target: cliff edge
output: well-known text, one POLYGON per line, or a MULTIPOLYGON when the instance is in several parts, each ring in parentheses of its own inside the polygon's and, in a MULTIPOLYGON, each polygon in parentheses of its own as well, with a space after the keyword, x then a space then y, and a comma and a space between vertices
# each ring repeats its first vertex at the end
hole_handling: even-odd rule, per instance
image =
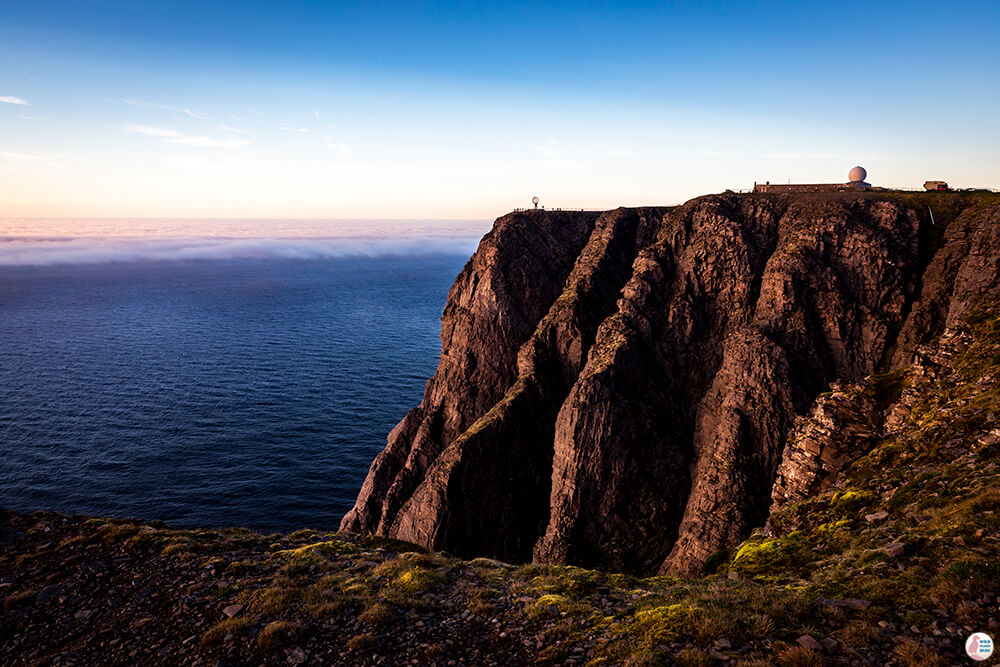
POLYGON ((767 521, 773 503, 810 494, 846 462, 860 456, 886 422, 875 401, 832 402, 826 392, 882 371, 910 366, 922 346, 957 324, 979 302, 1000 298, 1000 196, 980 193, 826 193, 797 195, 731 194, 701 197, 678 207, 625 209, 602 212, 523 211, 500 217, 452 286, 442 320, 442 355, 421 402, 390 434, 386 448, 374 461, 354 507, 344 518, 340 529, 392 537, 462 556, 581 565, 619 571, 697 573, 713 555, 738 543, 767 521), (850 423, 873 423, 871 434, 859 427, 847 443, 823 443, 822 428, 807 425, 808 417, 827 414, 828 432, 840 411, 849 413, 850 423))

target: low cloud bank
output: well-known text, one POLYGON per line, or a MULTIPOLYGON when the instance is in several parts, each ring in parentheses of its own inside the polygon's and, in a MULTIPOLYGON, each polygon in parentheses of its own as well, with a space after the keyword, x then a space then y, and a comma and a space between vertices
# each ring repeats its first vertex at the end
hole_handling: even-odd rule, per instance
POLYGON ((454 254, 470 255, 475 251, 479 236, 413 236, 389 238, 353 238, 349 237, 327 238, 171 238, 165 239, 0 237, 0 266, 42 266, 66 264, 96 264, 126 262, 278 258, 301 259, 320 259, 359 256, 454 254))

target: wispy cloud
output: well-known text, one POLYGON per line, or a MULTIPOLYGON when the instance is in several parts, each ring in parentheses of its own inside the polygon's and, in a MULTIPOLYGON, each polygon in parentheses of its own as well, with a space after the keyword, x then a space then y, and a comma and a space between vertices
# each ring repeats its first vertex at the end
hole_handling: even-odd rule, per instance
POLYGON ((247 145, 249 142, 245 139, 230 137, 222 139, 210 137, 185 135, 173 129, 141 125, 131 124, 124 127, 125 131, 139 134, 156 138, 164 143, 195 147, 224 148, 235 148, 247 145))
POLYGON ((178 138, 182 136, 179 132, 170 129, 132 124, 125 126, 126 131, 155 137, 178 138))
POLYGON ((133 106, 151 108, 186 114, 191 118, 200 119, 206 119, 209 117, 206 114, 192 110, 188 108, 181 108, 148 101, 138 100, 129 98, 122 101, 133 106))
POLYGON ((279 127, 283 131, 301 133, 307 133, 309 130, 306 128, 296 126, 290 123, 284 123, 279 127))
POLYGON ((810 159, 824 159, 843 158, 844 156, 832 153, 813 152, 789 152, 787 153, 775 153, 763 155, 765 158, 774 159, 793 159, 797 160, 810 159))
POLYGON ((226 163, 213 160, 206 160, 198 157, 186 155, 176 155, 168 157, 163 164, 168 168, 184 171, 216 171, 227 167, 226 163))
POLYGON ((14 152, 0 151, 0 159, 20 161, 28 161, 42 159, 42 157, 38 156, 14 152))
POLYGON ((246 134, 247 130, 231 126, 224 124, 218 124, 217 128, 224 131, 229 132, 235 133, 246 134))
POLYGON ((26 106, 30 104, 22 98, 11 96, 0 96, 0 102, 5 103, 26 106))
POLYGON ((329 149, 337 153, 342 156, 345 156, 351 153, 353 149, 354 137, 349 137, 345 140, 335 140, 334 137, 324 134, 323 139, 329 149))
POLYGON ((567 142, 554 139, 548 139, 544 144, 535 147, 535 151, 546 158, 541 163, 545 165, 559 167, 576 167, 582 163, 568 156, 568 153, 575 153, 575 150, 567 150, 573 148, 567 142))
POLYGON ((343 157, 351 154, 354 150, 355 137, 347 137, 343 139, 333 137, 328 134, 323 134, 323 141, 330 150, 343 157))
POLYGON ((236 148, 248 145, 249 141, 237 138, 231 138, 219 139, 201 136, 184 136, 165 140, 166 143, 195 147, 222 148, 236 148))
POLYGON ((544 157, 539 160, 539 164, 547 168, 564 169, 574 169, 586 166, 586 163, 578 159, 580 152, 579 147, 558 139, 548 139, 541 145, 535 147, 535 151, 544 157))
POLYGON ((21 114, 18 116, 22 119, 29 120, 40 120, 41 118, 42 117, 25 114, 21 114))
POLYGON ((22 166, 41 166, 60 169, 68 167, 69 163, 64 157, 39 155, 16 152, 4 151, 0 151, 0 162, 6 163, 4 166, 6 170, 17 169, 22 166))
MULTIPOLYGON (((548 158, 565 158, 574 157, 610 159, 626 158, 634 156, 634 150, 629 144, 622 142, 598 143, 575 143, 554 139, 547 139, 544 144, 535 147, 536 152, 548 158)), ((578 164, 577 160, 570 160, 574 164, 578 164)))
POLYGON ((591 166, 589 163, 569 158, 557 157, 547 158, 538 163, 544 167, 554 169, 577 169, 591 166))

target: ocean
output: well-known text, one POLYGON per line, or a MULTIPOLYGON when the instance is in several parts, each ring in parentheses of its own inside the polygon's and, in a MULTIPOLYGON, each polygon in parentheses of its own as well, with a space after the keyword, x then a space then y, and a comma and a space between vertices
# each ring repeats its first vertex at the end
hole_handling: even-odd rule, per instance
POLYGON ((300 240, 274 244, 241 242, 213 252, 168 252, 157 242, 115 248, 43 248, 39 260, 36 242, 0 255, 0 508, 162 520, 176 526, 220 527, 244 526, 257 530, 334 529, 352 504, 372 460, 384 445, 388 431, 419 401, 440 353, 440 317, 450 285, 476 245, 467 238, 460 243, 346 244, 332 241, 319 251, 300 240))

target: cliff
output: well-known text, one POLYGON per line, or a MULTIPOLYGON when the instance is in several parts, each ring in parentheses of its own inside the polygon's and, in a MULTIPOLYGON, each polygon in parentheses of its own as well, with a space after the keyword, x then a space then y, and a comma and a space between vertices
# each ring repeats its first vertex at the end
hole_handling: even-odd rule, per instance
POLYGON ((443 313, 441 361, 419 405, 392 431, 341 529, 391 537, 465 557, 486 556, 514 562, 566 563, 619 571, 697 573, 712 555, 741 541, 767 520, 773 501, 815 493, 829 476, 865 452, 884 427, 875 399, 842 405, 820 394, 881 371, 908 367, 921 347, 955 325, 981 300, 1000 298, 1000 197, 988 194, 831 193, 827 194, 706 196, 673 208, 619 209, 602 213, 530 211, 500 217, 456 280, 443 313), (823 442, 822 427, 808 427, 802 419, 827 414, 826 434, 836 430, 840 412, 863 422, 844 442, 823 442))

